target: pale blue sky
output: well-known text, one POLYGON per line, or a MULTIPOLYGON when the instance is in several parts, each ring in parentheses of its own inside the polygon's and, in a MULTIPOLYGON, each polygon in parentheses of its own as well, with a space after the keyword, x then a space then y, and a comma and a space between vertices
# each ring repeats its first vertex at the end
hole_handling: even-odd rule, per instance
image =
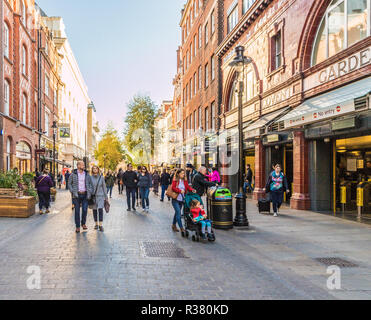
POLYGON ((100 1, 96 0, 39 0, 36 1, 48 16, 62 16, 65 24, 68 37, 82 73, 89 88, 89 94, 97 109, 97 117, 102 127, 112 120, 116 128, 122 131, 122 125, 125 115, 125 104, 137 93, 147 93, 158 105, 163 100, 173 99, 173 91, 172 80, 176 72, 176 49, 180 42, 180 11, 186 0, 160 0, 156 1, 148 0, 141 1, 115 0, 100 1))

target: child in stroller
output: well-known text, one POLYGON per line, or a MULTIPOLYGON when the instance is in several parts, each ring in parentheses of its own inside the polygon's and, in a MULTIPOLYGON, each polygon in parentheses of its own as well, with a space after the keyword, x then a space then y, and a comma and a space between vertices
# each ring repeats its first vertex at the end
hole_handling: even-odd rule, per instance
POLYGON ((202 227, 202 231, 201 229, 202 235, 202 239, 205 240, 208 238, 208 240, 213 241, 214 239, 212 232, 212 223, 211 221, 207 219, 207 215, 203 209, 201 203, 197 200, 192 200, 192 201, 190 205, 194 223, 200 223, 202 227), (206 237, 206 226, 207 228, 208 237, 206 237))
POLYGON ((204 241, 208 238, 209 241, 214 242, 215 240, 215 236, 214 232, 211 227, 211 221, 207 220, 207 216, 203 208, 203 203, 200 195, 190 193, 185 195, 184 215, 184 219, 186 232, 184 236, 188 237, 190 232, 195 232, 195 235, 191 236, 193 241, 199 241, 201 237, 204 241), (208 230, 208 236, 206 239, 206 226, 208 230))

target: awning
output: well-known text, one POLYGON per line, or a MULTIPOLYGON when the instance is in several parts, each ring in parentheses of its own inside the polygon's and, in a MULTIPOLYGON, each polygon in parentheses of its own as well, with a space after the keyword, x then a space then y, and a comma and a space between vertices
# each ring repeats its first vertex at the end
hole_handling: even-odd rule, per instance
MULTIPOLYGON (((65 162, 61 161, 57 159, 55 161, 56 163, 64 166, 69 168, 72 167, 71 165, 65 162)), ((41 155, 41 160, 43 160, 49 162, 53 162, 53 158, 42 156, 41 155)))
POLYGON ((260 136, 260 128, 267 126, 273 122, 278 118, 284 114, 291 107, 287 107, 277 111, 264 115, 261 117, 256 121, 248 126, 244 135, 244 139, 252 138, 258 136, 260 136))
POLYGON ((371 77, 355 82, 351 84, 311 99, 310 99, 281 118, 280 121, 284 121, 285 128, 299 126, 349 113, 354 112, 355 110, 355 104, 354 100, 364 96, 371 92, 371 77))

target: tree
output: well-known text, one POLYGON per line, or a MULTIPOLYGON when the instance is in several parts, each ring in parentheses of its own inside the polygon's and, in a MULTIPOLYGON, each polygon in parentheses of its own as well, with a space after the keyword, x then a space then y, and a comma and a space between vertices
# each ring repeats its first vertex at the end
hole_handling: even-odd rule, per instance
POLYGON ((149 164, 154 152, 154 123, 157 113, 157 108, 155 104, 149 96, 136 95, 127 105, 128 111, 127 116, 125 120, 126 128, 124 132, 125 136, 124 143, 126 148, 135 164, 149 164))
POLYGON ((107 169, 115 170, 119 164, 124 158, 124 154, 122 142, 119 137, 117 131, 111 126, 113 125, 108 125, 101 139, 96 148, 95 153, 95 157, 98 161, 99 167, 107 169))

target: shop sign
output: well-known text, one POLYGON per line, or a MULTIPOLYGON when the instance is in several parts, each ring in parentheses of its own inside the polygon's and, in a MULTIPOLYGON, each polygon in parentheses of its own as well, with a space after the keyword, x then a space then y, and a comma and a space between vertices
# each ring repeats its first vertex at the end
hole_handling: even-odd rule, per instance
POLYGON ((278 134, 274 134, 272 135, 268 135, 267 138, 267 143, 272 143, 279 142, 280 140, 280 135, 278 134))
POLYGON ((31 154, 25 152, 17 151, 16 154, 16 158, 24 160, 31 160, 31 154))
POLYGON ((46 149, 36 149, 35 151, 36 155, 45 155, 46 151, 46 149))
POLYGON ((370 64, 371 64, 371 46, 370 46, 336 63, 331 65, 324 69, 310 76, 304 80, 304 92, 318 86, 337 79, 352 72, 360 69, 370 64))
POLYGON ((290 98, 294 95, 293 88, 291 85, 290 87, 286 88, 283 89, 271 95, 263 100, 263 109, 265 109, 277 104, 290 98))
POLYGON ((60 134, 60 138, 65 138, 67 139, 71 137, 70 130, 70 128, 68 127, 60 127, 59 130, 60 134))
POLYGON ((287 128, 319 121, 330 118, 349 113, 355 111, 354 99, 346 102, 341 105, 336 105, 325 108, 308 113, 291 119, 285 120, 285 128, 287 128))
POLYGON ((346 129, 350 128, 354 128, 357 126, 357 122, 355 117, 350 118, 341 120, 336 120, 332 121, 332 130, 334 131, 346 129))

